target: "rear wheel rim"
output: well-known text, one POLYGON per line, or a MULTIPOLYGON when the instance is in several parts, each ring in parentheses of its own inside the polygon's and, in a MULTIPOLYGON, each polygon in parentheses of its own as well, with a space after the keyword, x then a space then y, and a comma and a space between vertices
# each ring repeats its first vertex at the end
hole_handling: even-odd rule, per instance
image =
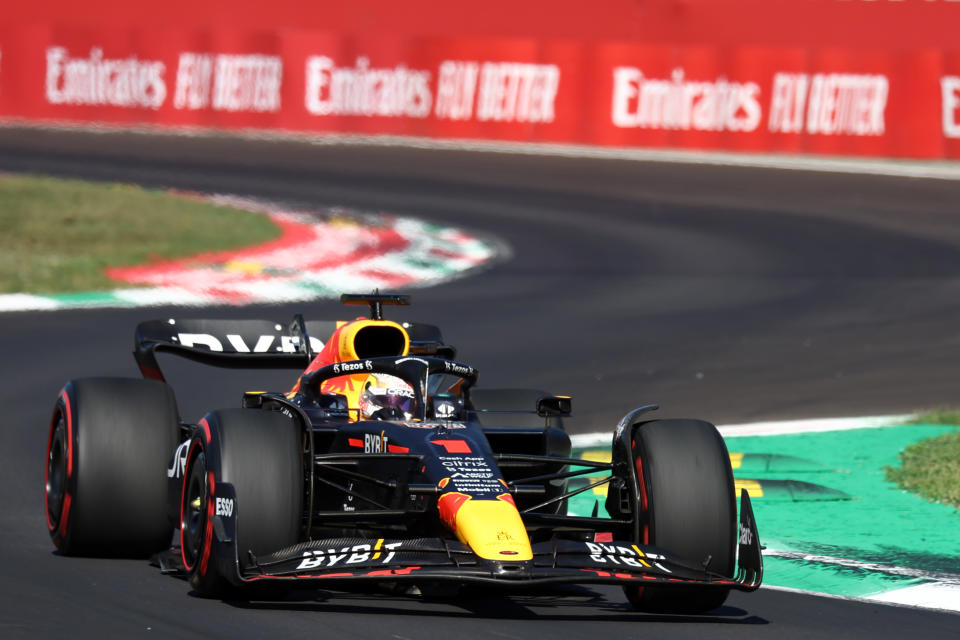
POLYGON ((190 473, 187 478, 181 510, 182 547, 185 561, 189 568, 195 567, 202 551, 206 526, 207 498, 207 477, 204 452, 200 451, 190 466, 190 473))
POLYGON ((51 438, 48 457, 45 489, 47 510, 50 526, 54 530, 58 527, 62 512, 66 488, 67 470, 67 451, 64 420, 62 414, 58 419, 51 438))

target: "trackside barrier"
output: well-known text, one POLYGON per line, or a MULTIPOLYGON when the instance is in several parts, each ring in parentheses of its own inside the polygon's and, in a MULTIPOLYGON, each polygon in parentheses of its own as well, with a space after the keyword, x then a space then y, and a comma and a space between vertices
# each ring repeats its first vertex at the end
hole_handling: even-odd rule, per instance
POLYGON ((514 23, 495 17, 511 5, 498 0, 453 12, 442 2, 366 0, 323 14, 323 7, 294 11, 290 0, 269 3, 172 0, 163 20, 151 16, 140 2, 117 7, 103 0, 75 3, 53 0, 24 3, 0 0, 0 84, 0 119, 7 121, 94 123, 167 128, 247 129, 666 148, 960 159, 960 1, 799 0, 795 2, 678 0, 612 1, 589 16, 580 2, 528 0, 514 23), (437 24, 417 26, 407 14, 388 23, 400 4, 414 11, 437 10, 437 24))

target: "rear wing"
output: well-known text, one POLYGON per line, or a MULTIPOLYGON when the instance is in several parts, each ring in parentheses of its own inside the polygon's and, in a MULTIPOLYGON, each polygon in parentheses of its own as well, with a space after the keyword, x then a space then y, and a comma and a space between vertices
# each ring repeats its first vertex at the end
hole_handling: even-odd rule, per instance
MULTIPOLYGON (((155 354, 162 352, 173 354, 202 364, 226 368, 257 369, 305 369, 314 356, 337 327, 337 321, 305 321, 299 313, 286 325, 266 320, 251 320, 177 319, 144 321, 138 325, 135 332, 134 357, 144 378, 165 381, 155 354)), ((454 358, 456 351, 451 345, 444 345, 439 327, 420 323, 402 323, 410 338, 410 352, 454 358)))

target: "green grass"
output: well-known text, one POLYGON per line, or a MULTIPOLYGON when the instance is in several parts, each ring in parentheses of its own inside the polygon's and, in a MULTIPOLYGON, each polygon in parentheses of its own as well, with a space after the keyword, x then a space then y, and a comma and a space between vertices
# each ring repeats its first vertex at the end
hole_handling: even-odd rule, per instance
POLYGON ((960 510, 960 430, 927 439, 907 447, 900 453, 900 464, 899 468, 885 467, 887 479, 910 491, 930 500, 952 505, 960 510))
POLYGON ((945 408, 941 408, 919 413, 915 418, 910 421, 913 424, 944 425, 955 425, 960 426, 960 410, 945 408))
POLYGON ((142 264, 151 260, 181 258, 202 252, 235 249, 277 238, 279 231, 266 215, 214 205, 132 185, 96 183, 31 176, 0 175, 0 293, 64 293, 114 289, 122 286, 104 275, 104 267, 142 264))

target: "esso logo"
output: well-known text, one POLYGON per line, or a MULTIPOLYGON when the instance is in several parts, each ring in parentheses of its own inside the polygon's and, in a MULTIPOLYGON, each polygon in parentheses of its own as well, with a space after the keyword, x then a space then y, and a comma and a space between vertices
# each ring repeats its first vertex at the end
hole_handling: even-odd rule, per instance
POLYGON ((231 498, 223 498, 217 497, 215 507, 215 515, 219 516, 230 517, 232 516, 234 509, 234 500, 231 498))

